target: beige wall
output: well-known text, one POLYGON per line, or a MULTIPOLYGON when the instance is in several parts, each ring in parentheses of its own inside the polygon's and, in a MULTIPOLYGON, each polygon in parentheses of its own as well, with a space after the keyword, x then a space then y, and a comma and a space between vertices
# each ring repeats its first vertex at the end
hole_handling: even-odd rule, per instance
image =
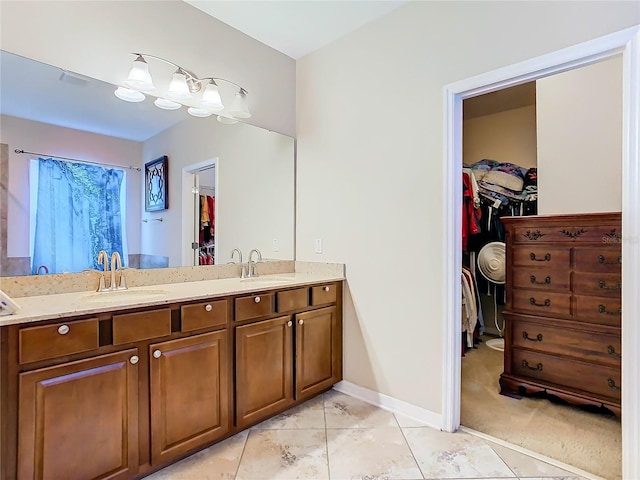
POLYGON ((634 2, 412 2, 297 62, 298 201, 296 251, 298 260, 345 262, 348 286, 345 302, 345 351, 344 372, 346 380, 438 413, 442 412, 443 304, 443 180, 443 87, 450 83, 567 47, 639 23, 640 14, 634 2), (314 254, 314 238, 323 238, 324 254, 314 254))
POLYGON ((538 114, 539 214, 621 211, 622 206, 621 190, 622 172, 622 58, 619 56, 596 64, 538 80, 536 84, 538 114))
POLYGON ((513 163, 523 167, 529 168, 537 166, 536 149, 536 106, 527 106, 465 120, 463 124, 463 161, 465 165, 470 165, 482 159, 493 159, 502 162, 513 163))

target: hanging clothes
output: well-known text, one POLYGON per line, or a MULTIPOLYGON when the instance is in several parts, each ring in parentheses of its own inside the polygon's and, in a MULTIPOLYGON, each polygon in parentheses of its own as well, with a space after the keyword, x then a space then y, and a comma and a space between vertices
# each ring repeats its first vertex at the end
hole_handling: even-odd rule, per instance
POLYGON ((474 348, 473 335, 477 321, 477 315, 476 296, 474 292, 474 286, 472 277, 470 272, 463 270, 461 277, 462 287, 462 332, 466 334, 466 344, 467 348, 474 348))

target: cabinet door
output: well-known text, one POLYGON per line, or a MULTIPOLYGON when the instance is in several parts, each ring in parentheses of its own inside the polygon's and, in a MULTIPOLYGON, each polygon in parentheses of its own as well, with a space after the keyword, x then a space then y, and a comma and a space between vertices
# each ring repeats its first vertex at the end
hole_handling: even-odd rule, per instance
POLYGON ((293 378, 292 351, 293 347, 292 322, 290 315, 269 320, 236 327, 236 404, 237 426, 241 428, 273 414, 289 405, 293 402, 293 378))
POLYGON ((151 447, 153 464, 161 463, 214 440, 229 432, 228 384, 229 380, 227 353, 227 330, 223 330, 165 342, 149 346, 150 358, 151 447))
POLYGON ((320 309, 295 315, 296 327, 296 399, 304 398, 328 388, 339 380, 341 359, 340 336, 335 306, 320 309))
POLYGON ((132 478, 138 467, 138 383, 137 348, 124 351, 19 374, 19 409, 18 480, 76 480, 132 478))

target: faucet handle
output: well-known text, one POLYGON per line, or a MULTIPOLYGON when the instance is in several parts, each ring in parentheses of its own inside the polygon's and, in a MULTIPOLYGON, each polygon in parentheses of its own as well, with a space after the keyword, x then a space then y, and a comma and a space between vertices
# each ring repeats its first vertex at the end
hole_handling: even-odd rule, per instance
POLYGON ((119 289, 125 290, 128 289, 125 276, 125 273, 123 269, 121 269, 120 272, 120 282, 119 289))

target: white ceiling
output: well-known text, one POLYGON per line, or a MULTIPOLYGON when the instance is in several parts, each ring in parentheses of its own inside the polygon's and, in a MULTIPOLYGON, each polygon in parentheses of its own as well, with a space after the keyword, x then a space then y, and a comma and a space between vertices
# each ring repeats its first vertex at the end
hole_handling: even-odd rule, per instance
POLYGON ((358 0, 343 0, 333 1, 327 0, 279 1, 249 1, 183 0, 191 5, 261 42, 295 59, 314 51, 405 4, 407 0, 384 1, 358 0))

